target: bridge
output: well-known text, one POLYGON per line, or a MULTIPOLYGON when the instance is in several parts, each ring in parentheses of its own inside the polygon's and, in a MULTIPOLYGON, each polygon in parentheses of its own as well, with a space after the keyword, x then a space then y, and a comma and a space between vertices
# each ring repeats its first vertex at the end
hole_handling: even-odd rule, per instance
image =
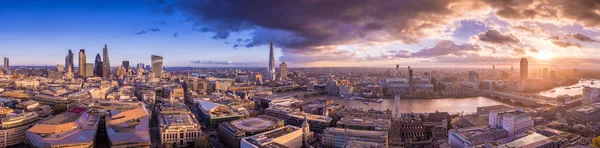
POLYGON ((543 96, 526 94, 516 93, 504 92, 489 90, 481 90, 481 94, 486 95, 495 99, 506 100, 508 100, 513 103, 521 103, 526 106, 531 106, 550 105, 555 105, 553 98, 543 96))

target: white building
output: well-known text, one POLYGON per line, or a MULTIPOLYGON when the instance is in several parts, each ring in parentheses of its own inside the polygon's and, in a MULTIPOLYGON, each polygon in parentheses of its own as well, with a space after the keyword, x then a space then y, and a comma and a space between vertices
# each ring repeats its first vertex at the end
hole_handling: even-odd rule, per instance
POLYGON ((489 123, 490 128, 501 128, 507 131, 509 136, 511 136, 522 133, 531 129, 534 127, 534 122, 535 121, 531 120, 531 115, 528 113, 520 111, 511 111, 499 113, 495 111, 491 111, 489 117, 489 123))
POLYGON ((600 97, 599 99, 600 93, 600 88, 590 87, 584 87, 583 90, 583 95, 582 97, 584 102, 589 103, 596 103, 600 102, 600 97))
POLYGON ((37 88, 39 85, 39 81, 35 80, 18 80, 20 81, 15 81, 15 86, 16 88, 31 89, 37 89, 37 88))

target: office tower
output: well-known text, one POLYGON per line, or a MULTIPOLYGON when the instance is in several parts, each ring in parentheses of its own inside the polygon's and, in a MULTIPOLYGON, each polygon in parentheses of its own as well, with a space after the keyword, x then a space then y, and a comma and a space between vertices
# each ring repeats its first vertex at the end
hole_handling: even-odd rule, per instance
POLYGON ((163 62, 163 57, 161 56, 155 55, 151 55, 152 69, 153 78, 157 78, 161 76, 162 72, 163 62))
POLYGON ((269 73, 268 75, 270 79, 270 80, 274 80, 275 78, 275 63, 274 56, 273 45, 271 41, 270 45, 270 49, 269 62, 268 74, 269 73))
POLYGON ((521 58, 520 63, 520 76, 521 80, 527 80, 528 78, 528 62, 527 58, 521 58))
POLYGON ((85 77, 93 77, 94 75, 94 63, 86 63, 85 70, 85 77))
POLYGON ((85 69, 86 71, 85 65, 86 67, 86 58, 85 49, 80 49, 79 56, 79 75, 80 77, 84 77, 86 76, 85 69))
POLYGON ((98 77, 102 77, 103 75, 103 65, 104 67, 100 54, 97 54, 95 60, 94 72, 94 76, 98 77))
POLYGON ((8 57, 4 57, 4 69, 7 70, 9 69, 9 58, 8 57))
POLYGON ((106 43, 103 49, 103 55, 104 59, 103 64, 102 77, 107 77, 111 75, 112 74, 111 71, 110 63, 109 58, 108 51, 106 43))
POLYGON ((411 96, 413 95, 414 87, 413 74, 413 70, 409 67, 411 66, 408 66, 409 80, 409 94, 407 95, 411 96))
POLYGON ((399 119, 400 115, 400 101, 401 103, 400 98, 401 100, 400 96, 401 98, 400 94, 396 94, 395 97, 395 98, 394 114, 392 115, 394 115, 393 119, 395 120, 399 119))
POLYGON ((65 71, 69 71, 66 68, 68 68, 70 66, 72 69, 74 66, 74 61, 72 49, 71 51, 69 48, 68 53, 65 58, 65 66, 64 64, 65 68, 65 71))
POLYGON ((396 70, 394 74, 394 77, 397 77, 399 73, 399 64, 396 64, 396 70))
POLYGON ((126 71, 129 71, 130 66, 129 65, 129 61, 122 61, 122 66, 124 67, 126 71))
POLYGON ((287 78, 288 71, 287 68, 287 64, 285 61, 281 63, 280 66, 280 80, 286 80, 287 78))
POLYGON ((548 68, 543 68, 543 73, 542 71, 543 75, 543 78, 546 82, 549 78, 548 77, 549 75, 548 68))

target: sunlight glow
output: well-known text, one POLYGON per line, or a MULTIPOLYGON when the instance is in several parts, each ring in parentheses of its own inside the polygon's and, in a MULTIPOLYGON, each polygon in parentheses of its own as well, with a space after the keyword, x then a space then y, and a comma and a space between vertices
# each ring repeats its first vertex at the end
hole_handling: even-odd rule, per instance
POLYGON ((541 51, 541 52, 534 54, 533 57, 540 60, 549 60, 553 58, 554 57, 552 53, 547 51, 541 51))

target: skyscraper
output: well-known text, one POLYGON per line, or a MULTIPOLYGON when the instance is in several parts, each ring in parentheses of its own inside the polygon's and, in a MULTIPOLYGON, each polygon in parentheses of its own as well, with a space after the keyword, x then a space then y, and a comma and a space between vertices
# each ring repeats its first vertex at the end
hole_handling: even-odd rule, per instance
POLYGON ((79 76, 81 77, 85 77, 86 75, 86 58, 85 49, 80 49, 79 56, 79 76))
POLYGON ((520 63, 520 78, 521 80, 525 80, 528 79, 528 62, 527 58, 521 58, 520 63))
POLYGON ((103 65, 104 67, 100 54, 97 54, 95 58, 94 75, 95 76, 99 77, 103 77, 103 65))
POLYGON ((4 57, 4 69, 7 70, 9 69, 9 58, 8 57, 4 57))
POLYGON ((276 76, 275 78, 275 65, 274 54, 272 41, 270 44, 270 48, 269 63, 268 75, 270 80, 275 80, 276 76))
POLYGON ((408 95, 412 97, 413 96, 414 88, 413 72, 413 70, 409 67, 411 66, 408 66, 409 80, 409 93, 408 95))
POLYGON ((157 78, 161 76, 162 72, 163 62, 163 57, 161 56, 155 55, 151 55, 152 70, 153 78, 157 78))
POLYGON ((74 59, 72 49, 71 51, 69 48, 68 53, 65 58, 65 65, 65 71, 68 71, 68 69, 66 69, 67 68, 70 66, 72 69, 74 66, 74 59))
POLYGON ((130 66, 129 65, 129 61, 122 61, 122 65, 125 69, 125 71, 129 71, 130 66))
POLYGON ((281 63, 280 66, 280 80, 286 80, 287 78, 288 71, 287 67, 287 63, 285 61, 281 63))
POLYGON ((103 49, 103 57, 104 59, 103 64, 102 77, 107 77, 111 75, 111 70, 109 58, 108 51, 106 43, 103 49))

